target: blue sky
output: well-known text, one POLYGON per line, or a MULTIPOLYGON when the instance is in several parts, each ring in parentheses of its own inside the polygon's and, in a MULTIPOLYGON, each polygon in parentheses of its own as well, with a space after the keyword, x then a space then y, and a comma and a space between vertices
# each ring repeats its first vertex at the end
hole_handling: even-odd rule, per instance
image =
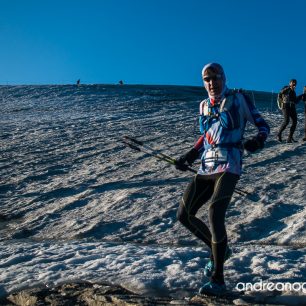
POLYGON ((269 91, 277 91, 292 78, 298 79, 298 94, 306 83, 306 1, 302 0, 210 0, 72 0, 26 0, 0 0, 0 84, 60 84, 75 83, 79 77, 82 83, 117 83, 121 79, 127 84, 202 85, 201 70, 204 64, 214 61, 224 65, 229 87, 269 91))

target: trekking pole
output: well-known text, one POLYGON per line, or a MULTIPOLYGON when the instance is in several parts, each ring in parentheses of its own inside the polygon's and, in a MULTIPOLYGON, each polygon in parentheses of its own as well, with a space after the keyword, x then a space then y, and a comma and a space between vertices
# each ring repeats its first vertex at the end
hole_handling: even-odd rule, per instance
MULTIPOLYGON (((129 144, 132 144, 140 146, 148 150, 153 153, 154 152, 156 152, 156 154, 155 155, 160 157, 161 158, 165 160, 168 160, 169 163, 174 164, 175 164, 175 159, 163 153, 158 152, 158 154, 156 150, 149 146, 144 143, 143 142, 136 139, 128 136, 123 136, 125 144, 129 145, 130 146, 129 144)), ((140 149, 139 146, 138 148, 140 149)), ((146 153, 148 153, 147 151, 146 153)))
MULTIPOLYGON (((169 163, 173 165, 176 165, 176 160, 173 158, 163 153, 158 152, 153 148, 147 145, 141 141, 131 137, 127 136, 123 136, 123 142, 129 147, 137 151, 145 153, 157 159, 162 160, 169 163)), ((249 196, 249 198, 253 200, 252 198, 252 194, 244 190, 240 189, 236 187, 235 190, 236 193, 243 196, 249 196)), ((186 166, 186 170, 187 170, 193 173, 197 173, 197 171, 190 167, 186 166)))
MULTIPOLYGON (((173 165, 176 165, 176 160, 173 158, 163 153, 157 152, 156 150, 140 141, 134 138, 128 136, 124 136, 123 139, 124 143, 131 148, 138 151, 143 152, 157 159, 162 160, 169 163, 173 165)), ((197 171, 190 167, 186 166, 186 170, 189 170, 190 172, 197 173, 197 171)))
POLYGON ((236 193, 243 196, 247 196, 251 197, 253 195, 248 192, 244 190, 240 189, 236 187, 235 190, 236 193))
POLYGON ((140 147, 134 144, 130 143, 124 141, 125 144, 129 147, 137 151, 145 153, 151 156, 156 158, 157 159, 165 161, 172 164, 175 164, 175 162, 173 162, 173 160, 166 158, 166 157, 159 154, 157 153, 156 155, 155 153, 142 150, 140 147))

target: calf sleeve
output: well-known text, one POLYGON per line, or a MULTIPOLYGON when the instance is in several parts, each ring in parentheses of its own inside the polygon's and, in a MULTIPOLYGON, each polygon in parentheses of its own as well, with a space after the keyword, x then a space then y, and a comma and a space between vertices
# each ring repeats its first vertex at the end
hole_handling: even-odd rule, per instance
POLYGON ((225 236, 223 240, 220 242, 212 242, 212 249, 214 260, 214 271, 212 276, 212 280, 217 283, 222 284, 224 283, 224 261, 227 245, 227 237, 225 236))

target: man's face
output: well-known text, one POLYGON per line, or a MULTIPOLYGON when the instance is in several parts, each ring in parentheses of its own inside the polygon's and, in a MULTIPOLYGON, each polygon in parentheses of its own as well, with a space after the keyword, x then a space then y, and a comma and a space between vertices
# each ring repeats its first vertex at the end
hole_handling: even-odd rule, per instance
POLYGON ((204 85, 209 95, 213 97, 221 94, 223 89, 223 84, 222 75, 218 73, 214 72, 209 69, 207 69, 204 73, 203 79, 204 83, 204 85))
POLYGON ((291 81, 289 85, 290 85, 290 88, 294 90, 295 89, 297 84, 295 83, 297 82, 291 81))

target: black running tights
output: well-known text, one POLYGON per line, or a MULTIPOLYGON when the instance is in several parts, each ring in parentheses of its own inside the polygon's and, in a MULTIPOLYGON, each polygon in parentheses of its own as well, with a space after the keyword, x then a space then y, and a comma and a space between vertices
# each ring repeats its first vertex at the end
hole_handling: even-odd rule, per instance
POLYGON ((213 278, 221 283, 224 283, 223 274, 223 268, 224 260, 227 244, 227 236, 225 226, 225 213, 235 188, 236 184, 239 179, 239 176, 235 174, 225 172, 211 175, 195 175, 185 191, 177 213, 177 217, 179 221, 197 237, 200 239, 211 249, 212 257, 215 267, 213 278), (196 215, 199 209, 210 200, 210 204, 208 209, 208 213, 210 228, 200 219, 196 215))

